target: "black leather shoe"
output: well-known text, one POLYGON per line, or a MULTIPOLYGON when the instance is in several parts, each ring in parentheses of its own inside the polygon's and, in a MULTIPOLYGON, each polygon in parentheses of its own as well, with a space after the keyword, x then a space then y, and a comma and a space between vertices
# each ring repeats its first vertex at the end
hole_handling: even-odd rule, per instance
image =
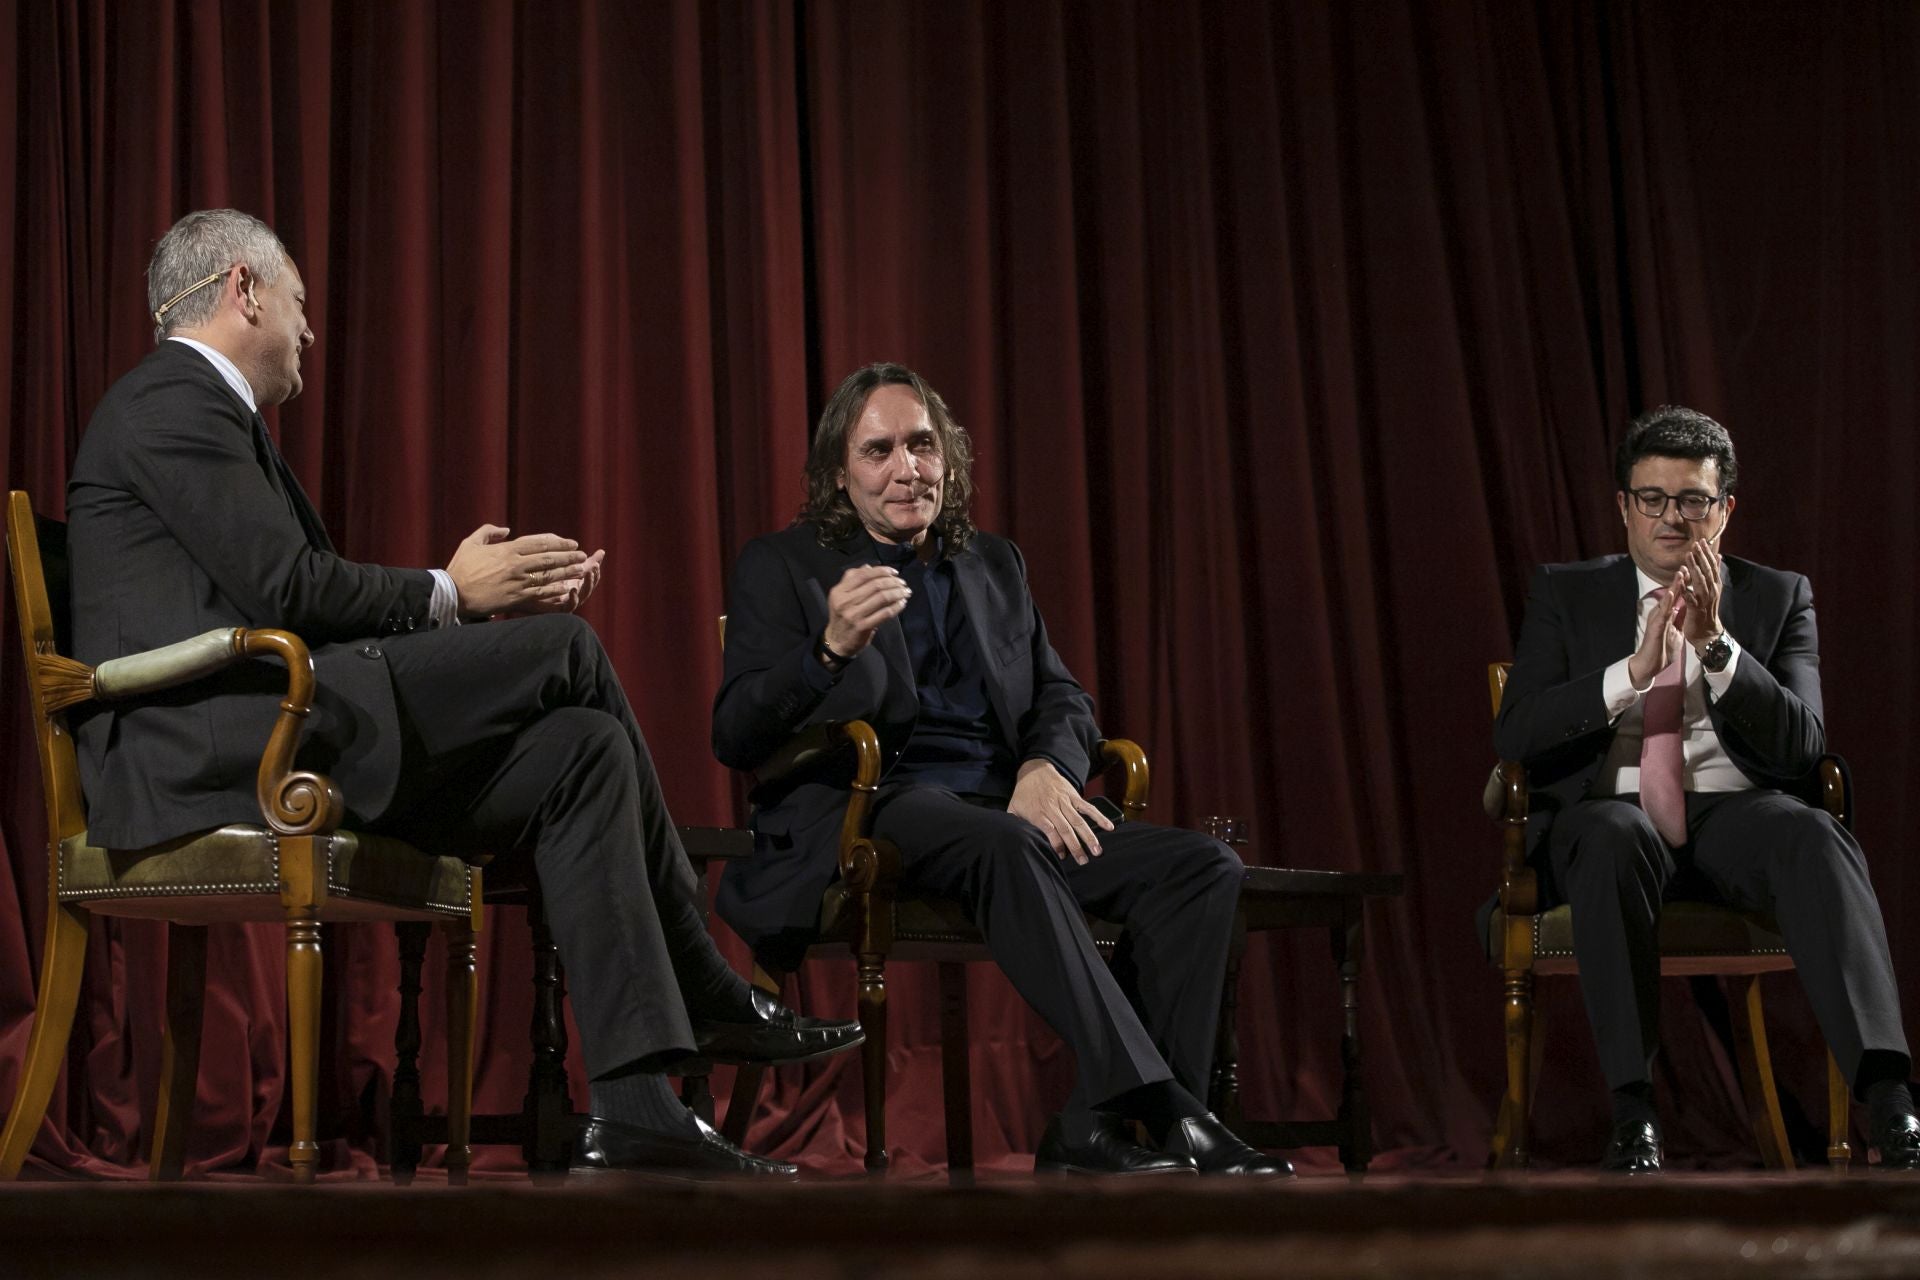
POLYGON ((1049 1121, 1035 1156, 1035 1173, 1055 1173, 1132 1176, 1149 1175, 1191 1175, 1197 1171, 1193 1160, 1183 1155, 1157 1152, 1133 1142, 1121 1118, 1107 1113, 1096 1113, 1091 1132, 1082 1143, 1068 1140, 1059 1115, 1049 1121))
POLYGON ((1661 1133, 1657 1122, 1643 1122, 1627 1121, 1613 1126, 1606 1152, 1600 1165, 1602 1172, 1632 1174, 1654 1173, 1660 1170, 1663 1158, 1661 1133))
POLYGON ((766 992, 754 987, 751 992, 751 1009, 724 1017, 694 1017, 693 1026, 698 1054, 711 1062, 758 1065, 807 1061, 861 1045, 865 1035, 858 1021, 837 1021, 799 1015, 766 992))
POLYGON ((1202 1175, 1238 1175, 1292 1178, 1295 1170, 1285 1158, 1265 1154, 1244 1141, 1215 1116, 1210 1114, 1184 1119, 1170 1131, 1163 1149, 1167 1154, 1185 1156, 1191 1160, 1202 1175))
POLYGON ((1880 1156, 1880 1169, 1887 1171, 1920 1171, 1920 1120, 1909 1112, 1888 1117, 1887 1122, 1875 1128, 1870 1137, 1873 1146, 1880 1156))
POLYGON ((769 1176, 790 1179, 798 1177, 798 1166, 757 1156, 741 1150, 694 1116, 698 1137, 669 1134, 591 1116, 578 1136, 572 1167, 584 1171, 626 1171, 692 1179, 712 1179, 745 1176, 769 1176))

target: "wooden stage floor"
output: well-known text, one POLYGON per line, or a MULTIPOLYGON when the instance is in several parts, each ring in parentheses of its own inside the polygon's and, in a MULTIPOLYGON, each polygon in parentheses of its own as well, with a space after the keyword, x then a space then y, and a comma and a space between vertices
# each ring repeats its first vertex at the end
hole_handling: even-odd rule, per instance
POLYGON ((1116 1182, 987 1175, 972 1189, 934 1180, 817 1179, 793 1185, 679 1183, 617 1175, 577 1176, 549 1186, 500 1176, 460 1190, 423 1177, 412 1188, 357 1181, 302 1188, 246 1179, 160 1186, 42 1181, 0 1188, 0 1275, 12 1280, 76 1277, 312 1276, 335 1280, 449 1275, 564 1280, 623 1276, 833 1278, 1066 1276, 1124 1280, 1140 1277, 1583 1277, 1920 1276, 1920 1177, 1677 1173, 1633 1182, 1577 1172, 1516 1176, 1310 1176, 1276 1187, 1187 1179, 1116 1182))

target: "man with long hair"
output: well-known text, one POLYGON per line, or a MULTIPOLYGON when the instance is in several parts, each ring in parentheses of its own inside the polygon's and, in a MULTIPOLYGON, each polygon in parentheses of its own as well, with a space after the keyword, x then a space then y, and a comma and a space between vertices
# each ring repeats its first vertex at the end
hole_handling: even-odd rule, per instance
MULTIPOLYGON (((1050 644, 1016 546, 971 524, 971 444, 939 395, 909 368, 877 363, 847 377, 824 409, 807 464, 807 502, 793 527, 755 540, 742 552, 732 581, 723 685, 714 704, 714 747, 722 762, 745 771, 761 766, 806 725, 859 718, 877 729, 885 767, 872 833, 900 849, 903 887, 961 902, 1014 986, 1075 1051, 1079 1078, 1065 1110, 1050 1122, 1035 1161, 1041 1171, 1123 1174, 1292 1174, 1288 1163, 1249 1148, 1204 1108, 1227 952, 1243 869, 1233 852, 1203 834, 1111 819, 1082 795, 1099 741, 1091 701, 1050 644), (1110 970, 1086 928, 1086 913, 1126 925, 1125 941, 1110 970), (1140 1122, 1153 1145, 1135 1143, 1129 1122, 1140 1122)), ((789 965, 812 931, 822 895, 836 873, 837 835, 850 783, 843 764, 831 760, 754 792, 756 854, 724 877, 719 911, 763 957, 789 965)))

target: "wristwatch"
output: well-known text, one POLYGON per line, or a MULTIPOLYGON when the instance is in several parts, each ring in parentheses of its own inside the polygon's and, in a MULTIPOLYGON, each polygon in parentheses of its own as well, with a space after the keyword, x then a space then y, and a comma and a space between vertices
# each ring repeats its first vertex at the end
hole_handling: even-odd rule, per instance
POLYGON ((816 641, 814 649, 815 655, 830 672, 836 675, 842 671, 853 661, 853 657, 837 653, 828 646, 823 631, 816 641))
POLYGON ((1732 658, 1733 649, 1726 635, 1723 631, 1696 652, 1703 668, 1708 672, 1717 673, 1723 670, 1732 658))

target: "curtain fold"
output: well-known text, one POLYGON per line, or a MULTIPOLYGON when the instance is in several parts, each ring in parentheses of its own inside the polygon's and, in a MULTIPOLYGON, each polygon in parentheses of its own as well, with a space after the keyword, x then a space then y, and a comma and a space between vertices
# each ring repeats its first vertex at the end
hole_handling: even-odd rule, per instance
MULTIPOLYGON (((1743 480, 1729 550, 1811 575, 1824 621, 1829 739, 1850 757, 1898 971, 1918 982, 1906 918, 1920 891, 1904 857, 1920 691, 1905 641, 1914 623, 1916 339, 1920 336, 1920 12, 1900 3, 1584 4, 1084 0, 458 3, 35 0, 0 23, 0 442, 9 482, 58 514, 69 460, 98 395, 151 344, 141 275, 155 239, 187 209, 233 203, 273 222, 304 270, 316 345, 304 394, 268 420, 347 555, 437 565, 481 522, 564 532, 609 551, 607 583, 587 610, 623 675, 681 822, 732 822, 739 792, 706 746, 726 574, 740 545, 792 518, 812 415, 847 371, 882 358, 919 368, 974 434, 981 524, 1020 541, 1057 647, 1098 699, 1103 727, 1148 747, 1157 821, 1244 817, 1255 863, 1405 872, 1408 894, 1374 913, 1361 1012, 1376 1139, 1398 1163, 1480 1162, 1502 1073, 1497 984, 1468 923, 1497 878, 1497 842, 1473 802, 1492 756, 1481 671, 1509 653, 1530 566, 1619 550, 1611 451, 1632 412, 1674 399, 1721 417, 1741 448, 1743 480)), ((157 1069, 165 932, 144 922, 96 922, 81 1016, 35 1160, 41 1168, 136 1176, 157 1069)), ((217 929, 192 1166, 241 1170, 284 1157, 280 931, 217 929)), ((1256 939, 1241 986, 1242 1091, 1250 1114, 1307 1115, 1338 1101, 1338 1010, 1324 938, 1256 939)), ((0 1097, 10 1098, 29 1026, 47 891, 38 791, 10 597, 0 611, 0 1097)), ((396 1011, 391 937, 368 927, 328 931, 328 1167, 371 1175, 396 1011)), ((1071 1082, 1070 1057, 994 971, 973 970, 977 1156, 1016 1168, 1071 1082)), ((1711 1164, 1754 1158, 1726 1060, 1680 985, 1670 986, 1660 1084, 1675 1155, 1711 1164)), ((937 992, 931 971, 891 973, 892 1142, 907 1173, 942 1159, 937 992)), ((750 1145, 847 1170, 864 1144, 856 1062, 778 1072, 750 1145)), ((1552 1027, 1535 1146, 1546 1160, 1589 1160, 1606 1112, 1574 984, 1544 982, 1540 999, 1552 1027)), ((515 1110, 524 1086, 530 1001, 524 921, 501 910, 483 938, 479 1106, 515 1110)), ((1789 1110, 1821 1112, 1823 1050, 1793 978, 1767 981, 1789 1110)), ((808 1008, 853 1009, 851 965, 815 962, 797 980, 808 1008)), ((440 1098, 439 1001, 427 997, 425 1095, 440 1098)))

